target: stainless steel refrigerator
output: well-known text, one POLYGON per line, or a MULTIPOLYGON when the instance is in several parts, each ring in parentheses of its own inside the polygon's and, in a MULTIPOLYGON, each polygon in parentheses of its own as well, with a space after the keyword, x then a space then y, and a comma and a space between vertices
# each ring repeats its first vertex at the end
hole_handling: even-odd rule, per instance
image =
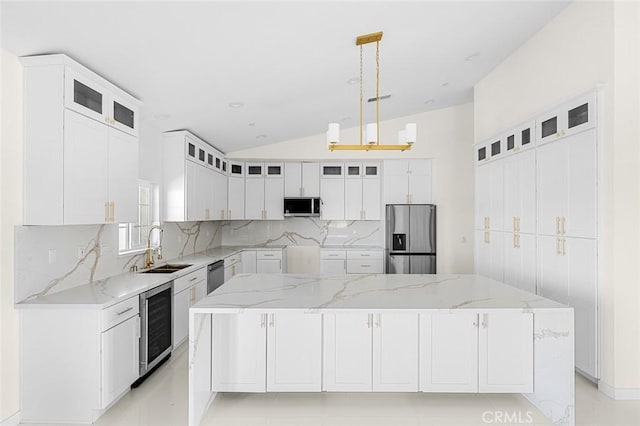
POLYGON ((436 206, 432 204, 395 204, 386 206, 386 273, 391 274, 436 274, 436 206))

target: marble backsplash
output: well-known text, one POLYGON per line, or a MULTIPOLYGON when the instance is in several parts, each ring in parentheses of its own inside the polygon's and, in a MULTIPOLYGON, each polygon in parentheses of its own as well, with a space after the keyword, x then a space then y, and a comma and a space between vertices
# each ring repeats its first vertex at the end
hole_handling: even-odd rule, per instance
POLYGON ((322 221, 316 218, 308 217, 292 217, 279 221, 235 221, 227 222, 222 225, 222 245, 229 246, 309 245, 354 247, 361 246, 384 246, 384 227, 382 221, 322 221))
MULTIPOLYGON (((15 302, 21 301, 71 288, 125 272, 129 271, 133 265, 142 266, 144 262, 144 254, 118 255, 118 224, 102 225, 64 226, 20 226, 15 228, 15 302)), ((164 223, 162 237, 163 259, 174 259, 222 245, 222 222, 190 222, 188 223, 164 223)))

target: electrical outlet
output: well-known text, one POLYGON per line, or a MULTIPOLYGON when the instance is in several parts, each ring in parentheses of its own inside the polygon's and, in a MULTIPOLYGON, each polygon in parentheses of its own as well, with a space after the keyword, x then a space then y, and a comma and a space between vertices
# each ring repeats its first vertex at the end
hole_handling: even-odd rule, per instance
POLYGON ((48 262, 50 265, 56 263, 57 261, 57 251, 54 249, 49 249, 48 254, 48 262))
POLYGON ((85 255, 85 247, 78 247, 78 259, 81 260, 85 255))

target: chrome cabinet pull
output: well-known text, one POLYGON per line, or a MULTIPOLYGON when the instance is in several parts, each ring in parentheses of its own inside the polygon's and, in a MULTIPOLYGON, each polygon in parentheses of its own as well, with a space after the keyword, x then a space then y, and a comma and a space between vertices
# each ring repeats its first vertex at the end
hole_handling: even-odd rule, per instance
POLYGON ((483 328, 487 328, 488 326, 488 314, 484 313, 486 314, 483 314, 482 327, 483 328))
POLYGON ((198 279, 197 275, 196 277, 192 277, 189 281, 191 282, 197 280, 198 279))
POLYGON ((261 314, 261 323, 260 327, 263 328, 265 328, 266 324, 266 315, 268 314, 261 314))
POLYGON ((125 313, 130 311, 134 308, 132 307, 130 307, 120 312, 117 312, 118 317, 119 316, 125 314, 125 313))

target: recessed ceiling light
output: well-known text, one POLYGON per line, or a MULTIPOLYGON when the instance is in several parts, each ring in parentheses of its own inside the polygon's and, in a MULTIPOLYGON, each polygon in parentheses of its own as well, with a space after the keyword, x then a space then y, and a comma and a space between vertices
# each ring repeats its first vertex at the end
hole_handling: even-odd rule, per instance
POLYGON ((267 137, 267 135, 265 134, 259 134, 261 135, 257 135, 256 138, 259 139, 263 139, 267 137))
POLYGON ((449 82, 446 82, 442 83, 442 86, 445 87, 449 85, 449 82))
POLYGON ((254 122, 250 122, 249 124, 248 122, 248 126, 253 127, 255 126, 255 123, 254 122))
POLYGON ((356 84, 360 82, 360 78, 358 77, 354 77, 347 80, 347 84, 352 85, 356 84))
POLYGON ((169 114, 164 113, 154 114, 154 118, 158 120, 166 120, 170 118, 172 116, 169 114))
POLYGON ((241 102, 232 102, 227 105, 231 108, 240 108, 244 106, 245 105, 241 102))
POLYGON ((426 104, 430 104, 435 102, 435 99, 432 98, 427 100, 423 103, 426 104))
POLYGON ((471 54, 464 58, 465 61, 470 61, 474 59, 479 56, 480 56, 480 54, 479 52, 475 52, 471 54))

